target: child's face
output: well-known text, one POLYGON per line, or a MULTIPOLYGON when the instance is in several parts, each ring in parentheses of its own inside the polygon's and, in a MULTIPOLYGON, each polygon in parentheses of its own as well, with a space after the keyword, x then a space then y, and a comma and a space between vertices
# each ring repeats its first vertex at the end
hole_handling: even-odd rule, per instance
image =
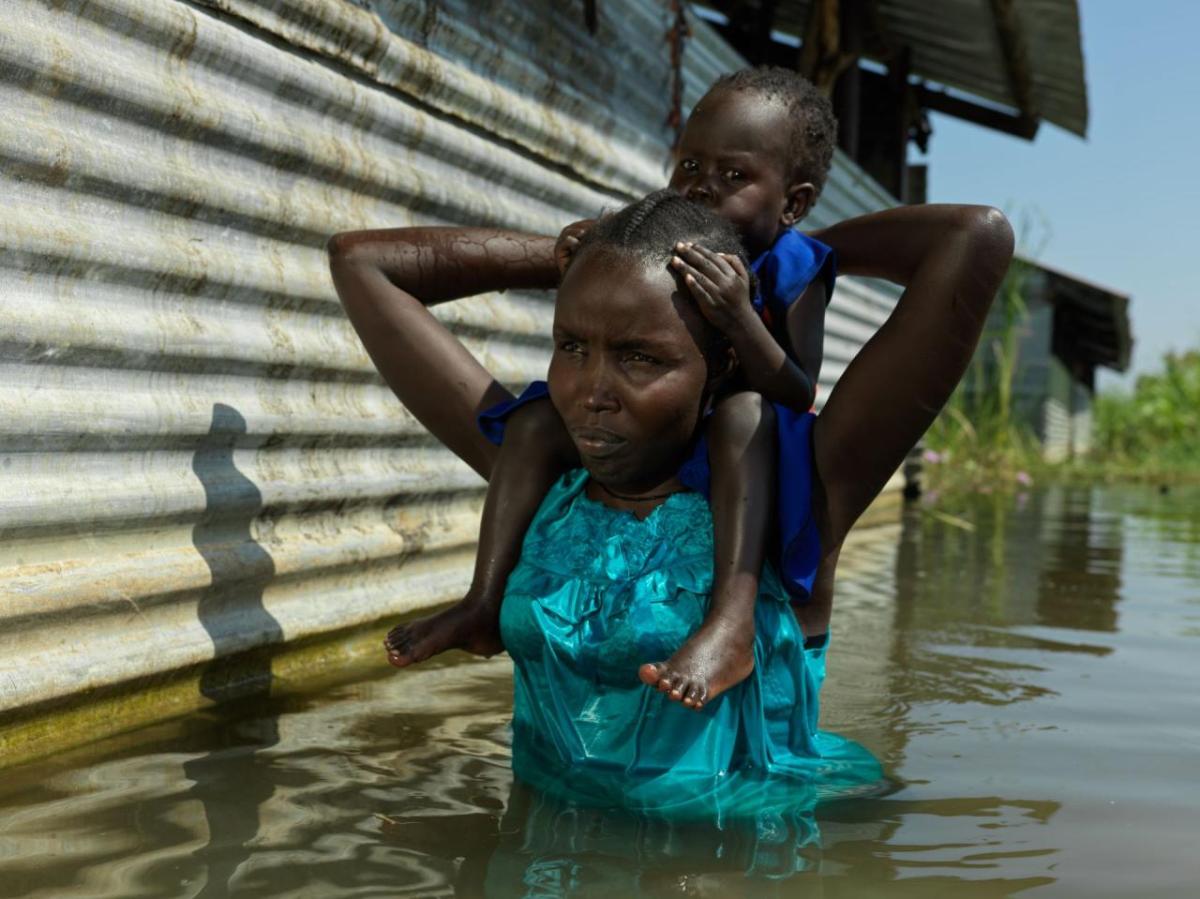
POLYGON ((736 226, 751 258, 768 249, 782 230, 804 217, 815 193, 813 185, 795 181, 790 163, 790 129, 784 105, 751 91, 719 90, 703 97, 687 122, 676 155, 669 187, 704 204, 736 226))

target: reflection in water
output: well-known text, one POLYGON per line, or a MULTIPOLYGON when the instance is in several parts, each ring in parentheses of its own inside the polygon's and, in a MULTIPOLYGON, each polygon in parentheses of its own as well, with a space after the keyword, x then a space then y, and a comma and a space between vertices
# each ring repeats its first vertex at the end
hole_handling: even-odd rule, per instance
POLYGON ((434 857, 463 860, 454 883, 456 896, 493 896, 522 895, 522 888, 536 886, 549 895, 645 896, 640 885, 647 879, 654 887, 704 875, 727 874, 758 879, 780 879, 813 869, 819 858, 818 828, 812 808, 764 815, 752 822, 679 822, 640 817, 616 810, 581 808, 513 783, 503 816, 493 814, 384 817, 383 832, 404 846, 419 846, 434 857))
POLYGON ((813 815, 720 827, 680 826, 564 807, 513 784, 509 767, 510 669, 506 660, 456 658, 351 684, 310 699, 258 700, 147 732, 140 747, 107 749, 7 772, 0 782, 0 896, 67 897, 183 896, 596 897, 997 897, 1018 894, 1191 897, 1200 872, 1193 842, 1200 787, 1194 775, 1200 724, 1195 626, 1200 566, 1182 551, 1200 514, 1195 493, 1169 497, 1064 490, 946 510, 973 523, 972 533, 911 509, 903 527, 854 546, 841 575, 822 725, 864 741, 904 786, 892 795, 819 806, 813 815))
MULTIPOLYGON (((214 645, 214 660, 201 675, 200 692, 217 702, 244 696, 268 696, 272 681, 268 646, 282 642, 282 628, 263 606, 263 591, 275 572, 272 557, 253 538, 250 525, 263 508, 262 492, 235 466, 234 451, 247 430, 246 422, 237 410, 225 404, 215 404, 209 433, 195 453, 192 466, 205 491, 207 505, 193 532, 193 543, 211 571, 211 585, 198 600, 198 617, 214 645)), ((194 784, 190 795, 202 803, 209 836, 207 843, 195 852, 194 859, 203 869, 187 879, 204 883, 196 897, 229 896, 240 866, 250 857, 250 845, 259 832, 259 809, 274 793, 269 764, 260 752, 279 743, 278 723, 275 717, 258 718, 240 727, 231 726, 236 712, 220 706, 212 713, 218 747, 183 764, 183 773, 194 784)))

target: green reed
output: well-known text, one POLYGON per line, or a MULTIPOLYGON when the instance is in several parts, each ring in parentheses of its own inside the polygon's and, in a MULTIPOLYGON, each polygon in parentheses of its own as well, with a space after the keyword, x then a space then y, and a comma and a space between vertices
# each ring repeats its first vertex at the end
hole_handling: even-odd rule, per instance
POLYGON ((1035 473, 1045 471, 1039 445, 1028 424, 1017 415, 1014 405, 1014 390, 1020 362, 1019 335, 1029 315, 1023 293, 1034 265, 1024 259, 1014 258, 996 300, 997 313, 990 318, 967 374, 925 436, 925 481, 935 489, 1006 490, 1031 485, 1035 473))
POLYGON ((1139 375, 1131 392, 1111 391, 1097 395, 1094 406, 1093 450, 1089 457, 1069 467, 1072 474, 1093 476, 1105 479, 1160 480, 1200 480, 1200 348, 1181 353, 1169 352, 1163 358, 1161 371, 1139 375))

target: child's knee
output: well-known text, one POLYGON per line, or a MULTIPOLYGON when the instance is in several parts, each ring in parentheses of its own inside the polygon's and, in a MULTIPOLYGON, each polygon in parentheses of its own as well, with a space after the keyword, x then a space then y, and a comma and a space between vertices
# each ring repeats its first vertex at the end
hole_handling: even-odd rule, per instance
POLYGON ((557 456, 572 446, 569 436, 560 418, 549 399, 545 398, 525 403, 511 413, 506 421, 504 438, 505 444, 511 443, 536 453, 557 456))
POLYGON ((717 443, 743 445, 757 438, 762 439, 773 435, 776 427, 776 413, 772 406, 761 394, 751 391, 741 391, 723 398, 713 411, 710 424, 710 440, 717 443))

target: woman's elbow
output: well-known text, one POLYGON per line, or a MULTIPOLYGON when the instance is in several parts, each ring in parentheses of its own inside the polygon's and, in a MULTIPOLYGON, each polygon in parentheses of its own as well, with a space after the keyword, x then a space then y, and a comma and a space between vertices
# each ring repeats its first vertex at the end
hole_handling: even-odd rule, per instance
POLYGON ((1005 271, 1013 255, 1015 242, 1014 233, 1010 222, 1000 209, 988 206, 972 206, 964 208, 963 227, 970 239, 976 263, 1001 272, 1005 271))
POLYGON ((326 252, 331 265, 335 265, 346 260, 353 245, 353 237, 356 232, 347 231, 333 234, 326 242, 326 252))

